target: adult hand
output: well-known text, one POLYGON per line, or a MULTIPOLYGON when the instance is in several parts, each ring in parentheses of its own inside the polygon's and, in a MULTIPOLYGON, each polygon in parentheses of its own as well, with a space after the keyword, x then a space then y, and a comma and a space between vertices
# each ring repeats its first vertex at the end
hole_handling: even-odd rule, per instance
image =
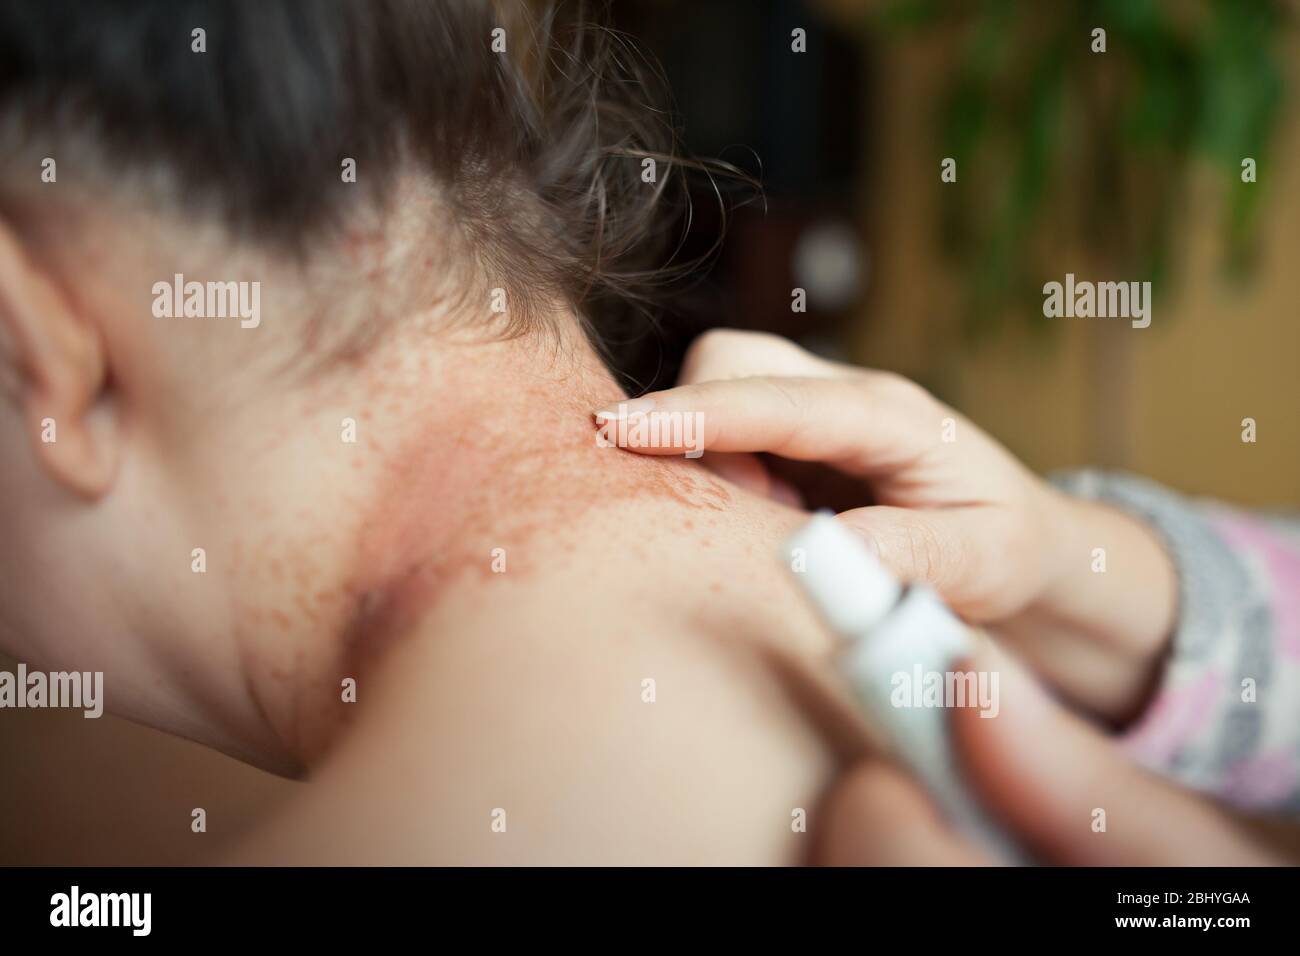
MULTIPOLYGON (((771 481, 747 453, 766 452, 788 459, 824 463, 862 482, 862 506, 843 511, 838 518, 863 535, 899 579, 931 583, 960 616, 992 626, 1074 701, 1113 722, 1130 717, 1144 697, 1173 626, 1177 578, 1155 533, 1118 511, 1068 497, 1042 481, 981 430, 904 377, 826 361, 779 337, 755 333, 717 330, 701 337, 690 349, 677 387, 610 406, 596 413, 597 421, 645 413, 702 413, 704 461, 750 487, 788 501, 792 493, 771 481), (1095 547, 1108 549, 1109 574, 1090 572, 1095 547)), ((664 445, 627 449, 642 454, 683 454, 684 448, 664 445)))

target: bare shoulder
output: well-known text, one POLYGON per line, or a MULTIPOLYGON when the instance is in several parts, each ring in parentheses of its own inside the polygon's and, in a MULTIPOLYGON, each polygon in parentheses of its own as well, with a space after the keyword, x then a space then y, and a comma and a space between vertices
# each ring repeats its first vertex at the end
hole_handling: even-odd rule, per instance
POLYGON ((233 862, 508 864, 512 863, 769 864, 799 862, 806 850, 798 824, 832 770, 826 748, 765 664, 742 642, 693 630, 682 616, 597 590, 579 593, 551 588, 438 616, 398 647, 358 687, 358 720, 296 803, 249 841, 233 862))

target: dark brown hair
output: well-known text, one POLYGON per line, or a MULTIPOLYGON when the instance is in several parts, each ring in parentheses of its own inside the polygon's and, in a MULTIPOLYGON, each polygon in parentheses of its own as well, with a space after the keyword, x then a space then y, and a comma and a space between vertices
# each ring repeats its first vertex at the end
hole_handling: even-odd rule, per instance
POLYGON ((559 298, 603 324, 629 304, 647 303, 672 253, 671 235, 683 198, 673 123, 662 109, 662 78, 629 43, 580 2, 541 5, 492 0, 102 0, 0 0, 0 115, 21 117, 21 139, 50 147, 89 128, 113 169, 165 168, 174 180, 177 200, 206 213, 214 208, 236 236, 301 249, 342 221, 351 202, 382 203, 400 166, 411 161, 434 174, 484 268, 526 305, 559 298), (342 158, 356 159, 360 189, 339 179, 342 158), (192 30, 205 30, 206 54, 192 52, 192 30), (496 29, 504 30, 505 53, 492 49, 496 29), (643 175, 646 159, 654 161, 654 181, 643 175))

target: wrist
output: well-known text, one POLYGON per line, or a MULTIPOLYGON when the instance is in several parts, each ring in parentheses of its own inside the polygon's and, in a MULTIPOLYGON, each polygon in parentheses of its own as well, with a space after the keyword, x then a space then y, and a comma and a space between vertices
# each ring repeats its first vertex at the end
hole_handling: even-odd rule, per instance
POLYGON ((1040 608, 1089 632, 1097 640, 1138 661, 1157 658, 1163 652, 1176 624, 1178 583, 1176 569, 1160 535, 1139 518, 1106 503, 1073 497, 1052 489, 1060 500, 1060 534, 1054 537, 1054 552, 1049 563, 1052 573, 1037 602, 1040 608))
POLYGON ((1142 709, 1159 672, 1176 619, 1177 578, 1172 561, 1155 530, 1118 509, 1047 488, 1039 519, 1047 539, 1039 554, 1042 577, 1036 598, 1019 614, 996 625, 997 634, 1021 652, 1050 683, 1081 708, 1113 726, 1120 727, 1142 709))

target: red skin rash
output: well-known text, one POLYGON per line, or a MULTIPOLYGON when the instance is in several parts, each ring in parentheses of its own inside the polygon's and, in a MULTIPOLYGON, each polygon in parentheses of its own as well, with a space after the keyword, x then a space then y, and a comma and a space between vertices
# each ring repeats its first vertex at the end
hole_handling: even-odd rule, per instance
MULTIPOLYGON (((493 578, 493 548, 504 548, 511 577, 535 572, 532 543, 544 535, 550 547, 571 550, 595 503, 605 504, 655 499, 711 513, 729 508, 732 493, 697 463, 635 455, 598 444, 592 410, 618 392, 610 379, 607 390, 557 394, 554 384, 522 371, 509 385, 511 410, 503 416, 448 402, 426 419, 430 425, 392 449, 379 452, 375 478, 365 496, 370 504, 355 539, 356 569, 346 590, 355 607, 345 633, 349 650, 345 665, 358 673, 404 633, 453 585, 493 578)), ((474 393, 474 382, 447 381, 440 390, 450 395, 474 393)))
MULTIPOLYGON (((622 526, 621 515, 642 515, 631 503, 672 505, 671 532, 681 534, 683 508, 707 517, 731 508, 731 491, 696 462, 636 455, 597 443, 592 411, 620 393, 610 377, 589 369, 565 378, 549 369, 548 356, 523 356, 520 349, 475 345, 434 364, 408 345, 401 362, 373 353, 346 370, 345 381, 325 379, 302 395, 294 415, 286 415, 255 442, 306 441, 309 455, 324 449, 329 476, 318 485, 301 478, 305 507, 274 505, 255 491, 262 482, 250 475, 250 496, 223 506, 261 519, 265 530, 232 543, 230 562, 237 641, 244 673, 266 675, 267 683, 250 684, 250 693, 293 752, 312 762, 356 709, 340 705, 340 680, 351 676, 359 682, 391 645, 412 631, 453 586, 492 584, 493 548, 505 549, 509 580, 537 574, 543 562, 590 547, 592 522, 601 522, 601 535, 634 561, 651 560, 643 518, 635 530, 622 526), (339 443, 336 413, 334 409, 357 419, 357 444, 339 443)), ((705 518, 689 533, 698 535, 715 523, 705 518)))

